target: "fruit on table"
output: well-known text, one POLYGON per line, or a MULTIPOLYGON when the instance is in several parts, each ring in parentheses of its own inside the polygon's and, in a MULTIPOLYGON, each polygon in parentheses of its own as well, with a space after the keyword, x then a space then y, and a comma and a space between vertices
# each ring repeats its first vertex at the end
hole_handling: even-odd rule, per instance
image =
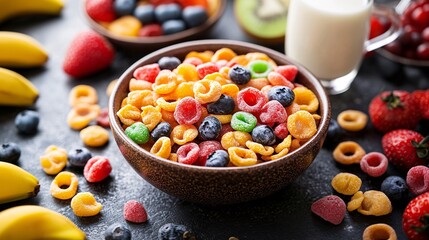
MULTIPOLYGON (((37 178, 30 173, 19 167, 13 164, 5 162, 0 162, 0 204, 24 199, 36 196, 39 191, 40 186, 37 178)), ((9 238, 3 238, 0 230, 0 239, 11 239, 9 238)), ((4 224, 0 219, 1 224, 0 229, 1 229, 4 224)), ((1 213, 0 218, 1 220, 1 213)))
POLYGON ((21 155, 21 150, 19 146, 16 143, 10 142, 6 143, 3 143, 0 148, 0 161, 2 161, 12 163, 16 163, 20 157, 21 155))
POLYGON ((0 78, 1 82, 0 87, 0 105, 11 106, 30 106, 34 104, 39 95, 38 89, 27 79, 23 76, 13 71, 0 67, 0 78))
POLYGON ((78 228, 72 221, 63 215, 52 210, 40 206, 30 205, 19 206, 10 208, 1 212, 0 213, 0 222, 2 223, 0 226, 0 239, 16 240, 33 239, 51 239, 74 240, 85 240, 85 233, 78 228))
POLYGON ((17 114, 15 121, 15 125, 18 130, 21 134, 27 134, 29 135, 34 134, 37 132, 40 119, 38 112, 31 110, 25 110, 17 114))
POLYGON ((429 240, 428 234, 429 230, 428 226, 429 218, 429 192, 423 194, 418 196, 409 202, 404 211, 402 221, 402 226, 405 233, 409 240, 429 240))
POLYGON ((0 0, 0 4, 1 8, 0 13, 0 22, 2 22, 16 16, 36 14, 59 15, 65 3, 61 0, 37 0, 39 1, 31 0, 0 0))

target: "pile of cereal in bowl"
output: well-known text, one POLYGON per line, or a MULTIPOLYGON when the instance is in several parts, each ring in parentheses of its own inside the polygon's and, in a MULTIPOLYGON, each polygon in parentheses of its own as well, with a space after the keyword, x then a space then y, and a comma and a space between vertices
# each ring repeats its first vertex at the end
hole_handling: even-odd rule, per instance
POLYGON ((264 53, 255 52, 239 55, 229 48, 221 48, 216 51, 190 52, 182 60, 172 56, 161 57, 158 62, 142 66, 134 70, 133 77, 129 82, 129 92, 116 114, 121 122, 126 135, 134 142, 154 155, 184 164, 211 167, 232 167, 249 166, 268 161, 274 161, 285 156, 313 137, 317 131, 320 118, 319 111, 319 102, 316 96, 311 90, 300 84, 294 82, 299 69, 293 65, 278 65, 264 53))

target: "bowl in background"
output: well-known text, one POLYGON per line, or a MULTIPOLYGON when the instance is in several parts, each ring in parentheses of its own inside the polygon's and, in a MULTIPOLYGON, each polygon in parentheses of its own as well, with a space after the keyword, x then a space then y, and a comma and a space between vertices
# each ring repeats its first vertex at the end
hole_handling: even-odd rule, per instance
POLYGON ((109 115, 112 132, 122 154, 135 171, 148 182, 164 192, 187 201, 211 205, 236 203, 264 197, 281 189, 294 180, 308 168, 319 152, 323 144, 329 125, 331 110, 327 94, 320 83, 310 72, 281 53, 258 45, 243 42, 228 40, 199 40, 173 45, 154 52, 140 59, 122 74, 109 100, 109 115), (293 64, 297 66, 299 71, 295 81, 304 85, 314 92, 320 102, 319 113, 321 117, 317 132, 314 136, 300 147, 280 159, 245 167, 218 167, 214 168, 182 164, 161 158, 151 154, 128 138, 125 134, 120 121, 116 114, 121 107, 122 99, 126 97, 129 91, 128 85, 135 69, 146 64, 156 63, 162 56, 175 56, 182 60, 188 52, 193 51, 201 52, 208 50, 215 51, 223 47, 230 48, 238 54, 244 54, 250 52, 261 52, 266 54, 279 65, 288 64, 293 64))

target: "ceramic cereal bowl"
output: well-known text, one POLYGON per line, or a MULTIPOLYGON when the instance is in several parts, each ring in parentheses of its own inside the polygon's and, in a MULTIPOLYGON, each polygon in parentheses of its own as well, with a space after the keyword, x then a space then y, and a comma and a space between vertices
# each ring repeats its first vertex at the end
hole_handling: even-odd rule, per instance
POLYGON ((327 94, 315 77, 307 70, 280 53, 260 46, 248 43, 228 40, 202 40, 183 43, 164 48, 145 56, 134 64, 123 73, 110 98, 109 107, 109 113, 111 128, 115 139, 123 156, 139 175, 148 182, 159 189, 169 194, 184 200, 199 203, 213 205, 238 203, 266 196, 281 189, 293 181, 308 168, 319 152, 326 136, 330 119, 331 109, 327 94), (208 50, 215 51, 223 47, 230 48, 238 54, 245 54, 249 52, 258 52, 265 53, 279 65, 292 64, 297 65, 299 72, 295 81, 306 86, 314 92, 320 103, 318 113, 321 117, 316 134, 298 148, 280 159, 243 167, 206 167, 182 164, 155 156, 135 143, 125 135, 122 125, 116 114, 121 107, 121 103, 128 93, 128 85, 135 69, 141 66, 157 62, 162 56, 175 56, 182 60, 188 52, 193 51, 202 52, 208 50))

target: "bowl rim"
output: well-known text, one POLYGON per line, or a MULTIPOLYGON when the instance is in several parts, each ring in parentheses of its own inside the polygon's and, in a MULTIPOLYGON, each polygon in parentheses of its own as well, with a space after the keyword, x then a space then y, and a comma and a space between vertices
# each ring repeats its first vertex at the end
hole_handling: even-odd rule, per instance
POLYGON ((216 23, 220 19, 224 12, 226 7, 226 0, 219 0, 219 6, 214 13, 207 19, 205 23, 196 27, 190 28, 180 32, 172 34, 166 35, 157 36, 149 37, 141 37, 121 36, 110 33, 107 29, 103 27, 96 21, 90 17, 87 13, 85 8, 85 4, 86 0, 83 0, 81 6, 82 14, 84 18, 91 28, 105 36, 110 39, 120 42, 124 43, 141 44, 158 44, 172 42, 187 38, 199 33, 203 31, 216 23))
POLYGON ((297 155, 304 154, 304 149, 314 147, 317 138, 322 138, 322 144, 328 128, 331 115, 331 104, 327 92, 315 76, 311 72, 301 65, 280 52, 270 49, 266 47, 251 43, 234 40, 222 39, 211 39, 209 40, 200 40, 184 42, 165 47, 146 55, 138 60, 123 72, 116 83, 109 100, 108 108, 110 125, 112 130, 125 142, 135 151, 140 151, 150 156, 146 159, 155 159, 161 163, 191 170, 199 170, 219 172, 220 171, 246 171, 271 166, 283 161, 287 161, 297 155), (143 66, 141 63, 149 59, 166 53, 178 49, 197 45, 203 45, 221 44, 227 46, 239 46, 254 50, 258 49, 269 56, 274 56, 286 59, 289 63, 298 67, 299 73, 305 76, 313 84, 315 89, 320 94, 319 103, 325 102, 327 104, 321 109, 319 104, 319 109, 321 117, 316 134, 297 149, 278 159, 264 162, 249 166, 219 167, 211 167, 192 165, 188 165, 176 162, 156 156, 151 153, 134 142, 126 135, 114 110, 115 100, 120 85, 125 81, 127 81, 126 76, 132 73, 137 67, 143 66))

